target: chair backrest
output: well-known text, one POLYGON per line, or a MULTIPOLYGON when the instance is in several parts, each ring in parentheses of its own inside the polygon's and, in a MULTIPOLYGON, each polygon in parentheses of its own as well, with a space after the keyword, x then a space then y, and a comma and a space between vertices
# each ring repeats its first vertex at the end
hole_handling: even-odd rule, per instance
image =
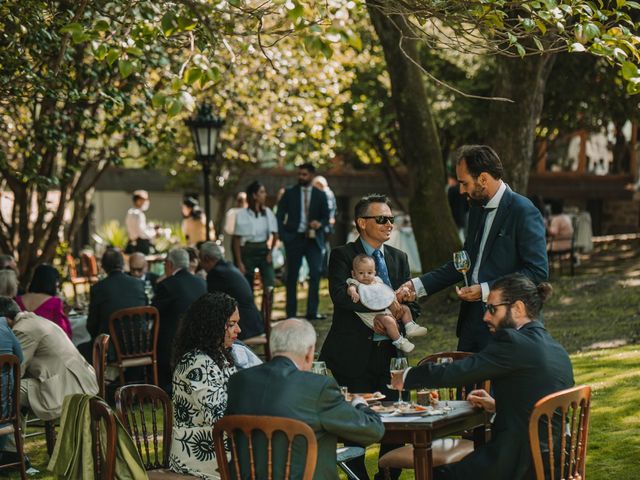
POLYGON ((98 395, 103 399, 105 399, 106 391, 105 376, 105 372, 107 364, 107 356, 110 337, 108 334, 100 334, 95 338, 93 345, 93 352, 92 361, 99 388, 98 395))
POLYGON ((590 386, 579 386, 548 395, 539 400, 535 405, 529 423, 529 437, 533 462, 537 480, 558 480, 567 478, 576 480, 585 479, 585 464, 588 436, 591 390, 590 386))
POLYGON ((98 271, 97 262, 94 254, 89 252, 82 252, 80 257, 82 269, 84 276, 90 277, 97 277, 99 272, 98 271))
POLYGON ((69 276, 70 279, 74 279, 79 277, 78 274, 77 267, 75 259, 71 253, 67 253, 66 256, 66 260, 69 276))
POLYGON ((169 457, 172 432, 172 405, 169 396, 160 388, 154 385, 138 384, 122 386, 116 392, 115 397, 117 414, 134 441, 147 470, 151 470, 169 467, 169 457), (160 432, 158 426, 158 411, 162 416, 162 431, 160 432), (159 446, 160 441, 162 445, 160 450, 159 446))
POLYGON ((151 356, 155 363, 157 342, 159 327, 159 312, 154 306, 144 306, 117 310, 109 317, 109 330, 119 363, 123 360, 147 357, 151 356))
POLYGON ((116 444, 116 426, 115 415, 108 405, 97 397, 93 397, 90 401, 91 429, 92 437, 92 450, 94 465, 94 474, 96 480, 112 480, 115 476, 116 444))
MULTIPOLYGON (((490 383, 489 379, 474 385, 465 385, 452 388, 443 389, 445 396, 444 400, 466 399, 468 393, 467 389, 483 389, 489 392, 490 388, 490 383)), ((453 362, 469 357, 474 354, 470 352, 452 351, 450 352, 441 352, 429 355, 419 361, 418 366, 428 363, 437 363, 439 358, 451 358, 453 362)))
POLYGON ((4 354, 0 356, 0 418, 0 425, 7 424, 11 424, 16 428, 20 428, 19 414, 20 396, 20 380, 21 376, 20 365, 20 361, 17 356, 10 354, 4 354))
POLYGON ((274 293, 274 287, 266 287, 263 291, 262 301, 261 306, 261 314, 263 318, 267 342, 265 346, 265 355, 266 361, 270 361, 271 359, 270 343, 271 323, 272 310, 274 293))
MULTIPOLYGON (((247 478, 256 479, 259 473, 261 479, 270 480, 274 477, 274 453, 283 454, 284 458, 276 458, 284 463, 284 479, 293 478, 292 467, 294 440, 298 437, 302 437, 306 444, 306 453, 304 461, 304 469, 301 476, 299 472, 295 473, 296 477, 305 480, 312 480, 317 462, 317 442, 314 432, 308 425, 301 421, 288 418, 266 416, 232 415, 221 418, 215 425, 213 436, 216 458, 221 459, 226 457, 225 444, 225 434, 227 438, 227 445, 231 451, 231 461, 236 479, 247 478), (274 447, 276 442, 282 441, 286 438, 286 452, 274 447), (259 472, 256 464, 257 460, 267 467, 267 472, 259 472), (244 452, 249 458, 240 458, 240 451, 244 452), (266 451, 262 450, 266 439, 266 451), (246 448, 238 448, 243 444, 247 444, 246 448), (283 433, 276 436, 279 431, 283 433)), ((219 468, 222 480, 233 480, 231 470, 228 462, 218 461, 219 468)))

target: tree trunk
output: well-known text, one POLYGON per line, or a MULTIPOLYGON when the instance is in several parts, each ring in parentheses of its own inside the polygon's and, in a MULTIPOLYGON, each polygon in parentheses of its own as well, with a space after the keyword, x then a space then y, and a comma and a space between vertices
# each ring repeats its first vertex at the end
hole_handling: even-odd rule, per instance
POLYGON ((409 174, 409 211, 420 255, 423 270, 427 271, 450 259, 452 251, 458 248, 460 243, 446 197, 444 183, 445 175, 436 126, 427 97, 422 73, 418 66, 418 45, 403 16, 382 13, 393 9, 393 0, 367 0, 368 11, 384 52, 392 89, 392 98, 398 121, 400 145, 400 159, 407 167, 409 174))
POLYGON ((502 161, 505 172, 505 179, 513 190, 526 194, 529 176, 533 161, 533 152, 536 133, 535 132, 542 110, 546 83, 556 57, 552 55, 541 55, 524 59, 501 57, 496 58, 497 69, 493 95, 511 99, 513 103, 497 101, 491 102, 487 124, 486 143, 496 150, 502 161))

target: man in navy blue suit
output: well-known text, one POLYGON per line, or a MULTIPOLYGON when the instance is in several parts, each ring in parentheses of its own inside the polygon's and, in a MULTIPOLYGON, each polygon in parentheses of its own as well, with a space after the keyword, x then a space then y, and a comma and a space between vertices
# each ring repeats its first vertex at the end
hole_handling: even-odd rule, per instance
POLYGON ((327 317, 318 314, 319 296, 319 285, 321 273, 323 253, 325 248, 324 231, 329 222, 329 210, 326 194, 317 188, 313 187, 311 183, 315 173, 315 168, 312 164, 306 163, 298 166, 298 184, 287 189, 278 203, 276 215, 279 229, 279 235, 285 245, 286 259, 286 313, 288 318, 297 317, 297 280, 303 257, 306 258, 309 268, 309 286, 306 318, 310 320, 319 320, 327 317))
MULTIPOLYGON (((469 214, 468 233, 463 247, 470 255, 469 287, 456 288, 461 304, 457 327, 458 351, 478 352, 492 339, 488 328, 482 320, 490 288, 497 279, 510 273, 522 273, 538 285, 548 278, 548 262, 546 250, 545 229, 543 219, 539 211, 529 199, 512 191, 503 180, 503 168, 499 157, 491 147, 480 145, 462 146, 457 153, 456 175, 460 186, 460 193, 467 196, 472 204, 469 214)), ((435 293, 445 288, 463 281, 463 275, 455 269, 452 260, 440 267, 404 284, 407 294, 407 300, 435 293)))

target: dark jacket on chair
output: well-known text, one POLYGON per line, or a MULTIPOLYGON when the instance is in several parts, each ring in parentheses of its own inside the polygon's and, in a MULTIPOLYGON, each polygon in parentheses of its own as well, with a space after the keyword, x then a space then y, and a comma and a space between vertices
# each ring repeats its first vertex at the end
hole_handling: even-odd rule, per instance
POLYGON ((241 332, 239 336, 241 340, 253 337, 264 333, 264 325, 261 314, 256 307, 251 287, 243 274, 233 265, 223 260, 219 260, 215 266, 208 272, 207 279, 208 292, 221 291, 236 299, 240 316, 240 323, 241 332))
POLYGON ((107 277, 101 280, 91 287, 89 310, 87 322, 87 330, 91 334, 92 340, 98 335, 102 333, 109 333, 108 321, 111 314, 118 310, 126 308, 143 306, 147 305, 147 298, 144 289, 144 283, 138 279, 130 276, 121 271, 112 271, 107 277))
MULTIPOLYGON (((269 362, 249 369, 240 371, 231 377, 228 384, 228 400, 226 414, 275 416, 291 418, 305 422, 314 430, 318 443, 318 457, 314 480, 337 479, 336 449, 337 437, 364 445, 378 441, 385 432, 379 416, 363 405, 356 407, 345 401, 334 378, 299 370, 288 357, 277 356, 269 362)), ((304 465, 303 458, 294 455, 291 473, 291 478, 301 478, 301 471, 304 465)), ((266 478, 265 463, 258 462, 257 478, 266 478)), ((278 467, 282 468, 282 464, 275 463, 274 473, 278 467)), ((281 474, 273 477, 282 478, 281 474)))
POLYGON ((205 280, 192 274, 187 269, 180 269, 176 273, 157 284, 156 291, 152 304, 158 309, 160 316, 159 334, 157 343, 159 379, 160 385, 164 387, 171 384, 171 373, 170 363, 174 341, 179 323, 184 314, 194 301, 207 293, 207 286, 205 280))
POLYGON ((572 366, 568 354, 560 344, 554 340, 540 322, 534 320, 517 330, 512 328, 498 330, 487 346, 480 352, 472 356, 446 365, 428 364, 410 369, 406 376, 404 387, 411 390, 420 387, 444 387, 477 383, 490 379, 496 404, 496 415, 494 423, 492 440, 485 446, 475 451, 460 462, 436 468, 435 479, 515 480, 530 478, 532 468, 528 437, 528 423, 534 405, 541 397, 571 387, 574 383, 572 366))

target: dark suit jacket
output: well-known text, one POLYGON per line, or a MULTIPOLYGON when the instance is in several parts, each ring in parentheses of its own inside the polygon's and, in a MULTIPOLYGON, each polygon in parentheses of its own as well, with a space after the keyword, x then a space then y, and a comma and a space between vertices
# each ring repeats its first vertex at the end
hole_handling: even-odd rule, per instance
MULTIPOLYGON (((373 347, 373 331, 365 325, 355 312, 362 312, 371 311, 359 303, 354 303, 347 293, 347 287, 346 280, 351 277, 353 257, 366 253, 359 237, 353 242, 331 250, 328 272, 329 276, 329 292, 334 305, 332 325, 323 345, 320 358, 325 361, 330 369, 352 378, 362 375, 366 370, 370 351, 373 347)), ((385 245, 384 250, 384 256, 393 289, 399 288, 403 283, 410 279, 410 271, 407 254, 401 250, 385 245)), ((419 314, 419 306, 415 303, 409 304, 414 320, 419 314)))
POLYGON ((256 306, 251 288, 247 280, 241 272, 233 265, 223 260, 219 260, 213 269, 208 272, 207 279, 208 292, 221 291, 236 299, 240 316, 240 324, 241 332, 238 337, 242 340, 264 333, 264 324, 261 315, 256 306))
MULTIPOLYGON (((336 447, 337 437, 364 445, 379 441, 384 433, 384 427, 379 417, 365 406, 354 407, 344 400, 335 379, 299 370, 288 357, 277 356, 269 362, 249 369, 239 371, 230 378, 228 385, 228 393, 227 414, 262 415, 285 417, 303 421, 314 430, 318 443, 318 459, 314 479, 337 479, 336 456, 336 447)), ((294 445, 294 452, 291 478, 301 478, 304 456, 296 455, 294 445)), ((265 461, 258 460, 257 478, 267 478, 265 461)), ((282 469, 282 464, 274 464, 274 473, 282 469)), ((244 462, 248 457, 245 448, 241 458, 244 462)), ((282 478, 282 470, 272 478, 282 478)), ((256 455, 259 460, 267 455, 256 455)))
POLYGON ((160 316, 160 323, 157 347, 158 351, 158 362, 161 370, 166 373, 170 363, 172 347, 180 320, 192 303, 203 295, 207 293, 207 285, 203 279, 192 274, 187 269, 181 269, 176 274, 166 278, 157 284, 156 291, 152 304, 158 309, 160 316))
POLYGON ((528 422, 534 404, 541 398, 551 393, 572 387, 574 383, 571 361, 563 347, 553 339, 541 323, 535 320, 519 329, 499 329, 487 346, 479 353, 448 365, 428 364, 410 369, 406 376, 405 387, 410 390, 419 387, 444 387, 473 384, 489 379, 496 402, 496 414, 491 442, 467 457, 461 462, 442 468, 443 478, 468 478, 494 480, 512 480, 527 478, 531 465, 528 437, 528 422))
MULTIPOLYGON (((505 275, 518 272, 525 275, 537 284, 548 279, 548 260, 546 250, 545 228, 541 214, 529 199, 514 192, 507 186, 497 211, 483 251, 478 278, 480 283, 486 282, 491 286, 496 280, 505 275)), ((463 281, 463 276, 455 268, 452 260, 442 266, 419 277, 428 294, 433 294, 447 287, 463 281)), ((478 259, 478 253, 474 240, 481 227, 482 207, 475 206, 470 209, 468 234, 464 246, 471 258, 471 268, 467 274, 470 280, 474 267, 478 259)), ((482 321, 483 309, 483 302, 462 302, 458 321, 457 332, 459 336, 462 321, 468 318, 482 321)))
MULTIPOLYGON (((298 184, 287 189, 280 200, 277 207, 276 214, 279 230, 279 236, 285 244, 296 239, 302 213, 301 188, 298 184)), ((325 229, 329 224, 329 208, 326 194, 322 191, 312 186, 307 222, 315 220, 319 221, 323 226, 316 231, 316 241, 321 249, 325 249, 324 240, 324 233, 325 229)))
POLYGON ((101 280, 91 287, 88 319, 87 320, 87 329, 93 340, 99 333, 109 333, 108 320, 111 314, 120 309, 147 305, 147 299, 144 289, 144 283, 138 279, 130 276, 121 271, 113 271, 105 278, 101 280))

